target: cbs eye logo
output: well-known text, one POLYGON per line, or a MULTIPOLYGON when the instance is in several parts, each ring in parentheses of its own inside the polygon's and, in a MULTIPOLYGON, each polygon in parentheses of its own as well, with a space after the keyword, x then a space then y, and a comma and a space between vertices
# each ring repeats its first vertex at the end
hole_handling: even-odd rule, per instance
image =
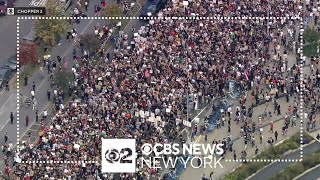
POLYGON ((132 150, 129 148, 122 148, 119 153, 119 151, 117 149, 111 148, 112 149, 108 149, 105 153, 105 157, 106 161, 112 164, 117 162, 122 164, 127 163, 132 163, 132 160, 128 159, 128 158, 132 156, 132 150))

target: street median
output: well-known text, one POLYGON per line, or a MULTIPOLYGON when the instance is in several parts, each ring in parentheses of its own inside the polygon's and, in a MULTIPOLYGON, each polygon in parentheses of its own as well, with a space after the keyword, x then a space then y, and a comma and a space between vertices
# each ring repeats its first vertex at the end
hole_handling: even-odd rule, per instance
MULTIPOLYGON (((275 160, 284 158, 286 152, 298 149, 298 151, 301 145, 300 142, 300 133, 296 133, 296 134, 281 143, 270 148, 262 152, 252 159, 260 160, 258 159, 270 159, 275 160)), ((271 164, 271 161, 263 161, 259 162, 245 163, 236 168, 233 172, 227 175, 222 179, 226 180, 241 180, 246 179, 257 172, 265 167, 266 165, 271 164)), ((304 138, 305 138, 307 142, 311 142, 313 139, 312 137, 305 133, 304 134, 304 138)))
POLYGON ((294 164, 289 166, 282 171, 274 175, 269 179, 271 180, 279 180, 277 179, 286 180, 299 179, 299 177, 301 177, 310 171, 307 170, 312 169, 316 169, 320 164, 320 150, 318 150, 318 151, 312 154, 305 156, 304 161, 298 163, 294 163, 294 164), (298 175, 302 174, 301 175, 301 176, 298 175))

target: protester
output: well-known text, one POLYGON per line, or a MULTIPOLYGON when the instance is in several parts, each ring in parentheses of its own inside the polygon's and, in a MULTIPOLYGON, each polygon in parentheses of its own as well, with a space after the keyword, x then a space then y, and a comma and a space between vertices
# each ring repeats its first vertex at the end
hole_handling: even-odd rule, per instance
MULTIPOLYGON (((88 55, 82 56, 75 51, 73 60, 80 61, 82 65, 72 69, 75 80, 69 91, 75 92, 75 98, 64 107, 62 103, 66 92, 59 89, 54 89, 50 99, 50 89, 47 94, 48 100, 55 99, 57 113, 51 118, 52 123, 40 133, 36 144, 30 144, 24 143, 14 157, 23 161, 78 161, 73 164, 62 164, 58 166, 39 164, 18 164, 15 172, 18 177, 33 177, 30 179, 41 179, 49 177, 62 178, 73 178, 86 177, 87 179, 107 176, 101 174, 99 163, 92 163, 82 164, 81 161, 101 161, 101 138, 135 138, 138 150, 143 143, 166 143, 174 141, 184 127, 183 120, 187 120, 186 95, 195 94, 192 109, 198 110, 200 103, 211 100, 216 96, 223 97, 227 95, 225 88, 230 80, 236 81, 240 90, 238 107, 222 112, 224 119, 219 119, 219 128, 231 131, 230 126, 224 126, 224 121, 232 122, 231 117, 236 119, 244 139, 245 149, 241 151, 241 159, 247 159, 247 148, 257 148, 253 134, 260 134, 260 145, 263 140, 261 132, 253 130, 258 120, 252 118, 252 109, 265 101, 274 102, 274 112, 281 116, 281 107, 278 101, 279 96, 288 92, 289 102, 297 101, 299 88, 299 76, 300 70, 297 65, 289 66, 288 60, 282 54, 281 48, 293 45, 298 40, 296 26, 300 24, 293 19, 278 19, 268 20, 244 19, 198 20, 176 19, 164 19, 150 20, 148 25, 141 27, 135 35, 133 40, 129 43, 129 35, 120 31, 117 37, 111 37, 109 27, 95 27, 95 34, 97 39, 112 39, 115 45, 113 58, 100 47, 99 52, 101 58, 106 59, 108 63, 104 63, 94 66, 88 55), (281 34, 283 28, 292 33, 281 34), (248 105, 249 98, 256 100, 248 105), (253 146, 247 147, 248 142, 253 146), (232 114, 235 109, 236 113, 232 114)), ((220 1, 210 1, 198 0, 190 2, 188 7, 184 9, 189 16, 208 16, 214 14, 225 16, 267 16, 265 9, 273 9, 270 13, 275 16, 293 17, 297 16, 298 5, 292 1, 274 2, 234 1, 225 4, 220 1)), ((180 16, 185 14, 174 4, 169 3, 167 7, 160 12, 158 16, 180 16)), ((225 149, 230 149, 236 159, 236 150, 232 150, 232 139, 228 138, 218 137, 222 139, 214 143, 225 143, 225 149)), ((149 169, 140 169, 136 176, 148 177, 155 174, 149 169)), ((297 55, 298 47, 288 48, 288 54, 297 55)), ((271 117, 272 112, 271 107, 266 104, 266 117, 271 117)), ((69 68, 67 60, 61 60, 65 71, 69 68)), ((101 6, 95 6, 96 16, 100 16, 101 6)), ((273 126, 273 121, 265 120, 270 122, 270 128, 271 134, 277 128, 273 126)), ((133 179, 133 174, 123 174, 129 179, 133 179)), ((74 39, 77 31, 73 29, 71 35, 74 39)), ((43 119, 47 119, 48 113, 45 109, 43 119)), ((271 146, 274 141, 271 136, 268 141, 271 146)), ((297 110, 293 110, 290 116, 297 115, 297 110)), ((51 72, 51 64, 48 63, 48 73, 51 72)), ((297 109, 297 104, 292 104, 293 109, 297 109)))

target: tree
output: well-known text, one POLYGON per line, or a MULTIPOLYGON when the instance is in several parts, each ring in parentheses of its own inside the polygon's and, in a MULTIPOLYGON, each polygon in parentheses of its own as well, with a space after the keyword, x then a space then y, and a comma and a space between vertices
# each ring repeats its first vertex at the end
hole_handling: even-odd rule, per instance
POLYGON ((308 42, 308 43, 312 43, 316 42, 320 40, 320 33, 318 32, 314 29, 309 28, 305 30, 303 34, 303 36, 304 40, 308 42))
POLYGON ((21 43, 19 51, 19 61, 20 65, 33 64, 37 64, 39 63, 38 59, 39 59, 38 47, 36 43, 32 42, 24 42, 22 43, 21 43))
MULTIPOLYGON (((113 3, 111 4, 106 6, 105 12, 105 16, 108 17, 119 17, 123 16, 123 12, 121 7, 117 4, 113 3)), ((110 21, 113 25, 120 21, 119 19, 110 19, 110 21)))
POLYGON ((89 51, 89 53, 87 54, 91 55, 94 51, 95 53, 98 48, 99 48, 100 42, 97 37, 93 34, 83 34, 85 35, 80 35, 79 40, 80 38, 80 43, 84 45, 84 49, 89 51))
POLYGON ((66 72, 67 71, 61 71, 63 72, 58 72, 56 75, 54 80, 55 84, 59 86, 59 89, 64 91, 65 92, 69 91, 68 90, 68 88, 70 84, 74 79, 73 75, 70 71, 66 72))
MULTIPOLYGON (((40 38, 44 43, 50 46, 52 46, 56 45, 60 38, 60 35, 66 33, 70 27, 68 20, 60 19, 38 19, 34 21, 34 27, 36 36, 40 38)), ((48 0, 46 6, 46 16, 51 17, 59 17, 64 15, 64 4, 59 1, 53 0, 48 0)))

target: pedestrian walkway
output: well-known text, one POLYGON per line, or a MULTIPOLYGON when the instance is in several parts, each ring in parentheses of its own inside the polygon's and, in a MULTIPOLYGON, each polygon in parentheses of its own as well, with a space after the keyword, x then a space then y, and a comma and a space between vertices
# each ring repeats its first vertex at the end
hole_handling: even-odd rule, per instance
MULTIPOLYGON (((232 149, 235 150, 237 160, 241 159, 241 151, 245 150, 247 154, 246 160, 255 156, 255 146, 258 146, 258 152, 262 152, 271 146, 266 142, 271 138, 277 141, 274 143, 279 143, 300 131, 300 119, 295 120, 295 125, 291 119, 286 136, 282 135, 282 129, 285 125, 285 117, 286 113, 290 114, 288 111, 289 107, 297 107, 300 100, 296 92, 293 96, 289 97, 289 102, 287 102, 285 97, 279 98, 278 101, 280 108, 281 115, 276 115, 279 114, 275 110, 272 101, 268 103, 263 103, 253 109, 252 121, 258 125, 260 117, 260 115, 271 112, 272 117, 269 116, 261 121, 261 129, 257 125, 256 131, 253 135, 256 143, 253 146, 249 141, 245 146, 245 141, 239 127, 243 125, 242 121, 238 124, 233 121, 235 118, 235 107, 238 106, 238 102, 234 100, 234 105, 232 110, 231 127, 230 125, 231 133, 228 132, 228 124, 227 123, 219 129, 215 129, 213 133, 208 134, 207 141, 205 141, 203 136, 196 138, 196 142, 201 143, 211 143, 211 142, 225 139, 229 136, 233 141, 232 149), (273 122, 273 131, 270 131, 270 123, 273 122), (260 137, 262 137, 262 141, 260 143, 260 137), (275 133, 277 130, 277 138, 275 133)), ((228 151, 226 155, 225 160, 221 163, 224 168, 217 167, 216 169, 204 168, 195 169, 190 167, 189 166, 180 177, 180 179, 200 179, 203 174, 209 175, 213 170, 213 179, 220 179, 233 170, 241 164, 232 160, 234 159, 233 153, 228 151), (227 162, 231 160, 233 162, 227 162)), ((296 63, 296 58, 297 54, 293 53, 289 53, 287 57, 288 59, 288 63, 287 67, 291 67, 296 63)), ((246 99, 246 108, 252 105, 254 99, 251 95, 251 91, 248 91, 246 99)), ((261 85, 261 88, 266 90, 268 86, 261 85)), ((288 76, 287 72, 282 75, 284 76, 288 76)), ((285 50, 281 47, 281 53, 285 50)), ((272 67, 272 61, 268 66, 272 67)))
MULTIPOLYGON (((36 109, 37 110, 32 110, 32 104, 30 107, 26 107, 26 105, 23 101, 20 110, 19 133, 20 143, 32 143, 36 141, 39 136, 37 136, 42 126, 46 126, 50 123, 48 119, 41 125, 40 120, 36 121, 36 111, 38 110, 39 119, 41 119, 43 111, 46 110, 50 113, 53 106, 51 102, 47 100, 47 90, 49 89, 53 95, 52 90, 50 85, 49 76, 44 67, 43 78, 40 72, 35 72, 32 77, 28 77, 28 85, 19 91, 24 100, 31 98, 32 82, 35 82, 35 98, 37 102, 36 109), (27 126, 26 118, 28 115, 29 121, 27 126)), ((56 46, 50 54, 52 59, 58 56, 65 57, 68 61, 68 70, 74 65, 72 50, 73 51, 75 44, 72 42, 68 42, 62 38, 60 45, 56 46)), ((105 24, 104 20, 82 20, 80 24, 73 24, 73 27, 79 32, 78 36, 82 34, 89 34, 94 32, 94 25, 99 24, 105 24)), ((12 125, 8 123, 3 126, 3 128, 9 131, 9 141, 16 145, 17 135, 17 124, 12 125)), ((127 27, 124 31, 128 34, 131 34, 132 27, 133 28, 137 29, 146 22, 136 20, 128 22, 127 27)), ((10 98, 16 106, 17 98, 10 98)), ((4 164, 0 162, 0 169, 3 170, 4 168, 4 164)), ((113 50, 109 49, 110 54, 113 54, 113 50)), ((20 77, 21 80, 20 83, 23 83, 23 77, 20 77)), ((5 131, 1 131, 3 138, 5 131)), ((0 159, 3 159, 3 155, 1 153, 0 159)), ((8 118, 7 121, 9 120, 9 114, 7 113, 8 118)), ((16 107, 12 108, 12 109, 16 110, 16 107)), ((15 91, 13 88, 11 91, 15 91)), ((2 100, 0 97, 0 103, 2 100)), ((1 114, 1 108, 0 110, 0 116, 1 114)), ((28 21, 32 20, 25 20, 28 21)))
MULTIPOLYGON (((188 167, 185 171, 180 177, 182 179, 189 178, 196 179, 201 178, 202 174, 209 175, 211 171, 214 171, 213 177, 216 179, 222 178, 224 175, 230 172, 241 163, 235 162, 229 163, 231 162, 222 161, 223 170, 219 167, 216 169, 205 168, 195 169, 188 167)), ((263 141, 260 145, 259 138, 259 132, 255 133, 256 144, 258 147, 260 152, 270 147, 267 142, 267 138, 272 137, 274 138, 274 133, 269 132, 269 122, 263 122, 263 129, 262 133, 263 137, 263 141)), ((283 116, 280 116, 274 123, 274 132, 278 130, 279 136, 276 142, 280 142, 285 139, 300 131, 299 125, 295 127, 289 128, 287 136, 281 136, 281 129, 284 125, 283 116)), ((237 159, 240 159, 240 151, 244 150, 245 147, 243 138, 241 138, 239 128, 234 122, 232 125, 232 129, 235 129, 235 133, 234 131, 231 138, 234 140, 233 144, 233 149, 238 153, 237 159)), ((223 128, 214 130, 213 134, 209 134, 207 142, 210 143, 214 140, 217 140, 228 137, 229 133, 226 130, 224 126, 223 128)), ((248 158, 255 156, 255 148, 248 144, 247 149, 248 158)), ((233 160, 233 155, 231 152, 227 152, 225 159, 228 160, 233 160)), ((254 111, 254 120, 261 112, 261 107, 254 111)), ((206 143, 203 136, 199 138, 197 143, 206 143)), ((279 102, 284 104, 284 98, 279 102)), ((285 111, 286 106, 283 105, 283 111, 285 111)))
POLYGON ((312 129, 309 133, 308 131, 308 134, 320 143, 320 138, 319 139, 317 138, 319 134, 319 138, 320 136, 320 128, 318 128, 313 131, 312 129))
MULTIPOLYGON (((11 88, 10 92, 3 91, 4 93, 0 92, 0 103, 4 104, 0 110, 0 127, 3 131, 0 131, 0 135, 2 138, 6 132, 8 132, 9 142, 11 142, 15 145, 17 142, 17 130, 19 133, 20 144, 21 143, 26 140, 29 135, 38 138, 38 132, 41 126, 40 121, 36 122, 36 110, 32 110, 32 105, 27 108, 24 102, 20 100, 21 104, 19 116, 20 118, 19 125, 18 127, 16 121, 17 99, 16 94, 17 90, 12 88, 11 88), (14 123, 13 125, 9 123, 9 119, 11 110, 14 114, 14 123), (30 117, 29 118, 28 126, 26 126, 26 116, 30 117)), ((22 96, 23 100, 29 99, 31 98, 32 82, 35 82, 36 88, 35 97, 37 101, 37 109, 40 116, 44 109, 51 110, 47 108, 51 108, 50 103, 47 99, 47 90, 51 89, 49 80, 49 75, 44 72, 44 78, 41 78, 40 72, 35 72, 32 77, 28 77, 28 85, 22 89, 20 89, 20 93, 22 96)), ((72 65, 72 47, 71 43, 66 41, 62 40, 61 44, 54 49, 51 53, 51 57, 55 58, 56 56, 61 54, 65 55, 70 62, 69 64, 72 65)), ((82 23, 78 24, 73 24, 80 34, 93 32, 92 26, 93 21, 87 22, 82 23)), ((0 166, 0 170, 3 170, 4 168, 3 154, 1 152, 0 159, 1 161, 0 166)), ((20 77, 20 84, 23 83, 23 77, 20 77)), ((0 141, 2 146, 4 142, 3 138, 0 141)), ((23 21, 27 21, 32 22, 32 20, 20 20, 23 21)), ((50 122, 45 122, 46 125, 50 122)), ((33 140, 37 140, 34 137, 33 140)), ((98 22, 102 22, 101 20, 98 22)))

